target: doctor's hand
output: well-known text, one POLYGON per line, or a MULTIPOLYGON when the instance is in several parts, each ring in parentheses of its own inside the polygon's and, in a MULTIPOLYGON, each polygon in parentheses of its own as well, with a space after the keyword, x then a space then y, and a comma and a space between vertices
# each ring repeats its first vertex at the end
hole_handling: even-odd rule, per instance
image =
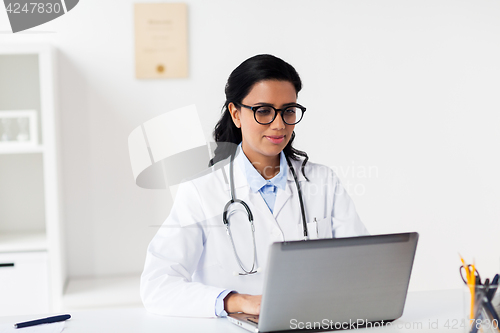
POLYGON ((242 312, 248 314, 259 315, 262 295, 251 295, 247 294, 229 293, 224 299, 224 307, 225 311, 229 313, 242 312))

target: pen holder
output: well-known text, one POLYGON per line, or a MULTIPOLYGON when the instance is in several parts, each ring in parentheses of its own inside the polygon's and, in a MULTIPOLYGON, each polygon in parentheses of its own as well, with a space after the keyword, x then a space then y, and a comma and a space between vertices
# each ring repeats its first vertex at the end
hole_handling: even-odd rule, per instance
POLYGON ((463 289, 464 307, 464 332, 473 333, 500 333, 500 319, 497 317, 500 309, 500 292, 496 292, 499 285, 491 285, 487 286, 483 285, 465 285, 463 289))

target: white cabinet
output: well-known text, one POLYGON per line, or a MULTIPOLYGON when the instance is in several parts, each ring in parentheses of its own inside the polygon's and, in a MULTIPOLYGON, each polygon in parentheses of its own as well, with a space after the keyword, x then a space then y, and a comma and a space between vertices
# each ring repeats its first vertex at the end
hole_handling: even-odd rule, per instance
POLYGON ((50 312, 48 273, 47 251, 41 251, 39 252, 22 252, 0 253, 0 262, 0 292, 2 299, 9 300, 8 302, 0 301, 0 313, 3 316, 16 315, 21 313, 28 314, 35 314, 39 313, 50 312))
POLYGON ((48 45, 7 45, 0 43, 0 295, 0 315, 30 314, 60 311, 64 285, 66 278, 64 266, 62 234, 61 191, 58 138, 58 116, 56 111, 55 50, 48 45))

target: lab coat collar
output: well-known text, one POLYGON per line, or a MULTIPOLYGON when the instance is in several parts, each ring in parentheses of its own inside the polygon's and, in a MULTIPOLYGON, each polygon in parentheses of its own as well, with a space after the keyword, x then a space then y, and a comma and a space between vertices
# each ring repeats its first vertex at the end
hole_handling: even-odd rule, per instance
MULTIPOLYGON (((248 183, 244 169, 243 157, 242 154, 236 154, 233 167, 234 178, 235 197, 240 200, 247 201, 252 192, 248 183)), ((278 189, 276 200, 272 215, 276 219, 281 210, 292 196, 292 188, 296 188, 295 182, 290 168, 288 166, 287 185, 284 190, 278 189)), ((302 160, 297 161, 290 159, 290 161, 294 169, 299 182, 300 183, 306 181, 306 180, 301 171, 302 160)), ((225 160, 220 162, 224 164, 223 170, 225 174, 225 178, 227 179, 226 188, 228 195, 230 195, 230 186, 229 182, 230 178, 229 169, 229 157, 225 160)), ((262 199, 262 204, 260 208, 269 210, 265 204, 264 199, 262 199)), ((270 210, 268 214, 271 214, 270 210)))
MULTIPOLYGON (((246 178, 246 175, 244 171, 243 154, 237 154, 235 158, 233 167, 234 177, 234 185, 236 193, 236 198, 246 201, 250 195, 251 191, 250 187, 246 178)), ((284 190, 278 189, 276 200, 272 215, 276 218, 284 206, 293 194, 291 189, 296 187, 293 176, 289 167, 288 166, 287 185, 284 190)), ((302 160, 297 161, 290 159, 290 161, 294 169, 299 182, 307 181, 306 180, 301 171, 302 160)), ((224 168, 228 180, 227 187, 227 192, 230 193, 229 178, 229 157, 224 168)))
MULTIPOLYGON (((236 154, 234 161, 233 169, 234 175, 234 188, 239 188, 245 186, 249 186, 245 173, 244 168, 243 158, 242 154, 236 154)), ((302 160, 295 161, 290 158, 290 162, 291 162, 298 180, 301 182, 307 181, 303 174, 301 169, 302 165, 302 160)), ((219 162, 224 164, 224 169, 226 174, 228 187, 226 188, 229 192, 229 156, 226 160, 219 162)), ((294 183, 292 172, 289 167, 287 169, 288 173, 287 177, 287 181, 294 183)), ((290 184, 293 186, 296 184, 290 184)))
MULTIPOLYGON (((235 157, 232 168, 233 170, 233 175, 235 194, 235 198, 245 201, 248 197, 250 192, 251 192, 244 170, 239 164, 243 165, 242 160, 241 162, 242 154, 237 153, 235 157), (243 190, 246 186, 247 190, 243 190)), ((230 186, 230 156, 224 160, 218 163, 223 163, 223 174, 224 180, 226 184, 226 190, 230 196, 231 187, 230 186)))
MULTIPOLYGON (((245 167, 243 159, 244 157, 240 150, 238 150, 235 158, 233 167, 235 188, 239 188, 245 186, 249 186, 244 169, 245 167)), ((290 161, 294 169, 299 182, 307 181, 301 171, 302 160, 297 161, 290 159, 290 161)), ((287 182, 292 182, 291 186, 295 186, 294 182, 294 178, 292 174, 291 170, 288 166, 287 171, 287 182)), ((225 168, 228 181, 229 181, 229 157, 228 157, 225 168)), ((285 187, 288 188, 289 186, 285 187)))
MULTIPOLYGON (((290 158, 291 159, 289 159, 294 169, 294 170, 299 182, 307 181, 303 174, 302 173, 301 167, 302 167, 303 160, 300 160, 296 161, 290 158)), ((294 177, 289 167, 288 170, 288 175, 287 180, 293 182, 294 182, 294 177)))
POLYGON ((279 173, 269 180, 264 179, 264 178, 255 168, 245 155, 241 147, 241 142, 238 146, 237 150, 241 157, 240 161, 239 166, 245 174, 248 182, 253 192, 258 192, 264 186, 269 183, 285 191, 287 184, 288 170, 288 166, 283 152, 280 152, 279 156, 280 160, 280 169, 279 173))

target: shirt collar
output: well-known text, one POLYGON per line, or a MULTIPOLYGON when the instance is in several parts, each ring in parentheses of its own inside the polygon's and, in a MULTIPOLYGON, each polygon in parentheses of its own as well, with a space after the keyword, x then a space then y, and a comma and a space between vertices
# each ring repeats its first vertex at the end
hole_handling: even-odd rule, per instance
POLYGON ((271 184, 285 191, 287 181, 288 167, 285 156, 282 150, 280 153, 280 171, 276 176, 271 179, 267 180, 262 177, 262 176, 255 168, 246 156, 242 150, 240 142, 237 149, 239 150, 237 154, 241 153, 243 163, 240 166, 241 170, 245 173, 248 183, 252 191, 255 192, 259 191, 261 188, 267 184, 271 184))

